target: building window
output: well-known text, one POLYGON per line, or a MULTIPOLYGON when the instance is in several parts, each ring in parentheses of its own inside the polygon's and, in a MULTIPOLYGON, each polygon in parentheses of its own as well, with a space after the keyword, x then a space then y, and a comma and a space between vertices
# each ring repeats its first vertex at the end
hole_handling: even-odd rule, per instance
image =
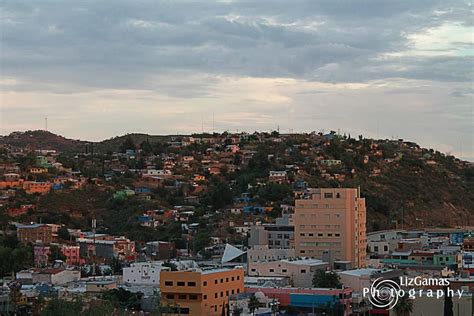
POLYGON ((224 292, 222 290, 220 293, 220 297, 223 297, 224 292))
POLYGON ((223 283, 223 279, 220 279, 220 283, 223 283))
POLYGON ((174 295, 172 294, 167 294, 166 297, 168 299, 174 299, 174 295))
POLYGON ((188 297, 184 294, 180 294, 178 297, 179 299, 184 300, 188 297))
POLYGON ((306 273, 306 271, 307 270, 303 269, 301 271, 302 274, 306 273))
POLYGON ((269 269, 269 272, 274 272, 274 269, 269 269))
POLYGON ((188 286, 196 287, 194 286, 196 286, 196 282, 188 282, 188 286))
POLYGON ((215 293, 215 298, 218 298, 218 293, 215 293))
POLYGON ((340 198, 340 193, 336 193, 336 198, 340 198))
POLYGON ((190 296, 189 294, 189 299, 192 300, 197 300, 197 295, 193 294, 191 294, 190 296))
POLYGON ((304 233, 300 233, 300 236, 304 237, 306 235, 304 233))
POLYGON ((203 284, 203 286, 207 286, 207 281, 204 281, 203 284))
POLYGON ((226 282, 229 282, 229 278, 226 278, 226 282))
POLYGON ((165 281, 165 286, 173 286, 173 282, 171 281, 165 281))
POLYGON ((185 286, 185 282, 177 282, 177 286, 185 286))
POLYGON ((237 280, 240 280, 240 276, 237 276, 237 280))
POLYGON ((235 278, 233 277, 231 279, 233 282, 235 278))
POLYGON ((287 271, 287 269, 282 269, 282 273, 286 273, 287 271))
POLYGON ((207 295, 203 295, 203 299, 206 300, 207 300, 207 295))
POLYGON ((218 282, 217 278, 215 281, 215 284, 219 283, 218 282))
POLYGON ((333 198, 333 193, 324 193, 324 198, 333 198))
POLYGON ((232 290, 231 293, 234 294, 234 290, 232 290))
POLYGON ((227 289, 226 293, 226 296, 229 296, 229 291, 227 289))

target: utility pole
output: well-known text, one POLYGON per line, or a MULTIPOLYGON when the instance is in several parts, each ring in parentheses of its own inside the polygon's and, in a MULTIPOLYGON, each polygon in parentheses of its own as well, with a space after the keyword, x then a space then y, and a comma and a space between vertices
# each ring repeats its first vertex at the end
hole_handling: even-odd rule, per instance
POLYGON ((95 263, 96 257, 96 220, 94 217, 92 220, 93 242, 93 276, 95 280, 96 274, 96 261, 95 263))

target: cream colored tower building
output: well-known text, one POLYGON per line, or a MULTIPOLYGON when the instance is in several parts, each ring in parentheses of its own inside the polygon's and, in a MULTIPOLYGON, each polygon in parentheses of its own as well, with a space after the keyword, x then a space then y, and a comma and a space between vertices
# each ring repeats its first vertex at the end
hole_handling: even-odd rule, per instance
POLYGON ((294 237, 295 241, 296 255, 332 261, 350 261, 353 268, 366 267, 366 249, 367 245, 366 234, 366 212, 365 199, 360 197, 360 190, 351 188, 322 188, 320 189, 309 189, 305 195, 295 201, 295 212, 294 217, 295 233, 294 237))

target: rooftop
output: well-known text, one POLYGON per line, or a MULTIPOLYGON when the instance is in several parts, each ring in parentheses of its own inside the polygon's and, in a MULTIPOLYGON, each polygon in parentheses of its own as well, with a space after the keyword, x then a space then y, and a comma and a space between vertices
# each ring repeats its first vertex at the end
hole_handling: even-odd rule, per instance
POLYGON ((362 268, 364 269, 360 269, 350 270, 338 272, 339 274, 343 274, 353 276, 361 276, 370 275, 374 273, 377 273, 387 271, 393 271, 391 270, 387 270, 368 268, 362 268))

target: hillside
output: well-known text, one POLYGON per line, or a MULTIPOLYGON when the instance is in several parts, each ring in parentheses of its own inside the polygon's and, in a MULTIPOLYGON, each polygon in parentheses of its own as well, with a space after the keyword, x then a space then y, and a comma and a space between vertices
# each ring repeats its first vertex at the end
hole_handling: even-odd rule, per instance
POLYGON ((145 141, 152 143, 167 141, 171 137, 169 136, 153 135, 134 133, 128 134, 121 136, 114 137, 94 144, 96 145, 97 152, 101 153, 112 152, 118 151, 123 143, 127 139, 131 139, 134 144, 138 145, 145 141))
MULTIPOLYGON (((290 184, 260 186, 267 181, 270 170, 288 170, 290 181, 304 181, 311 187, 360 187, 362 195, 367 199, 368 219, 368 230, 374 230, 399 227, 425 227, 429 226, 450 227, 474 224, 474 169, 472 164, 431 149, 422 148, 414 143, 401 140, 387 140, 359 139, 333 134, 326 135, 308 134, 281 135, 263 133, 248 136, 238 144, 243 152, 234 154, 231 160, 225 150, 231 135, 203 135, 202 141, 191 146, 176 146, 184 136, 153 136, 145 134, 130 134, 94 143, 94 153, 118 152, 126 141, 138 149, 143 142, 149 144, 137 160, 121 160, 130 168, 137 168, 137 163, 144 165, 147 155, 155 155, 151 162, 160 165, 168 158, 177 163, 173 168, 173 173, 179 175, 179 180, 191 187, 194 174, 205 173, 210 181, 198 195, 203 205, 210 205, 217 209, 229 204, 231 200, 246 192, 261 204, 294 203, 290 184), (197 162, 206 160, 236 168, 235 172, 224 172, 217 176, 210 176, 207 168, 197 162), (185 170, 180 163, 180 155, 193 155, 197 161, 185 170), (253 152, 251 158, 244 163, 245 152, 253 152), (208 153, 210 146, 215 152, 208 153)), ((0 139, 0 143, 21 148, 38 149, 54 149, 66 152, 84 152, 86 141, 72 140, 43 131, 21 133, 13 133, 0 139)), ((153 192, 153 200, 156 205, 164 206, 183 205, 184 191, 189 196, 197 193, 186 192, 186 185, 174 195, 164 189, 153 192)), ((92 177, 99 176, 103 166, 103 159, 98 156, 93 159, 82 158, 71 164, 79 167, 83 174, 92 177)), ((56 211, 77 209, 71 199, 63 199, 56 211)), ((133 185, 133 178, 116 180, 116 187, 133 185)), ((41 204, 46 210, 56 204, 52 195, 49 205, 41 204)), ((114 191, 100 198, 102 207, 114 191)))
POLYGON ((88 141, 75 140, 66 138, 60 135, 57 135, 48 131, 40 130, 34 130, 36 131, 14 132, 6 136, 0 136, 0 145, 5 145, 22 149, 35 150, 44 149, 55 150, 62 152, 83 152, 85 149, 85 145, 88 141))
POLYGON ((6 145, 18 148, 31 150, 46 149, 69 153, 74 152, 85 152, 86 148, 86 144, 93 144, 94 152, 98 153, 102 153, 118 151, 122 143, 128 138, 138 145, 147 140, 150 142, 158 142, 165 141, 172 136, 162 136, 134 133, 115 137, 98 142, 93 142, 81 140, 68 139, 60 135, 57 135, 48 131, 40 130, 34 130, 36 131, 14 132, 5 136, 0 136, 0 145, 6 145))

